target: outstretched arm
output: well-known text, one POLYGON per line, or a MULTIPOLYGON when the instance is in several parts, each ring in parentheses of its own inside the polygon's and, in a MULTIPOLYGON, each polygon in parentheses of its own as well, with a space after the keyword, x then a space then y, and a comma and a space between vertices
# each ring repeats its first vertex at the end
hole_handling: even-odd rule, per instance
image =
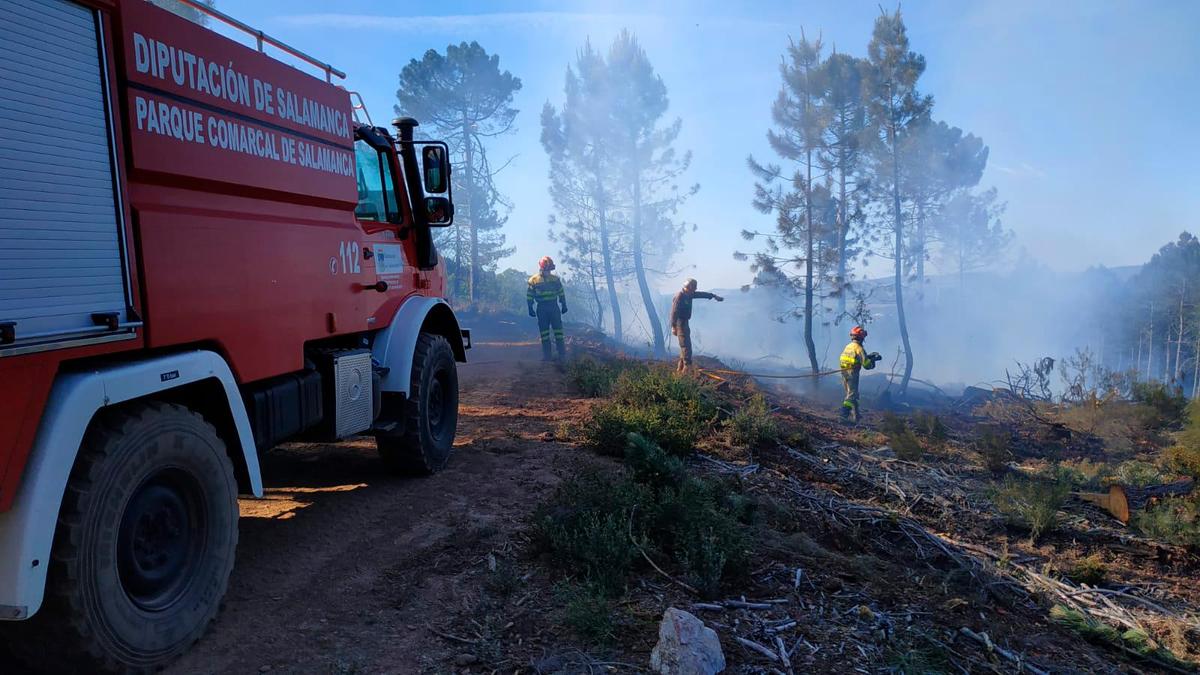
POLYGON ((705 299, 713 299, 719 302, 723 302, 724 298, 721 296, 711 293, 698 291, 692 294, 694 298, 705 299))

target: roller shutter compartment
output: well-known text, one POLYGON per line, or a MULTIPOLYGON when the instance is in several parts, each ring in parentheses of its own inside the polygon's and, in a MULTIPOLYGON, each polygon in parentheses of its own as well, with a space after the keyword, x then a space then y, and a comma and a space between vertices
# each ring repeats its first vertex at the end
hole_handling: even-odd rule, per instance
POLYGON ((132 326, 119 204, 114 179, 111 128, 107 113, 109 95, 103 63, 104 57, 94 11, 67 0, 0 0, 0 354, 73 341, 128 335, 132 326))

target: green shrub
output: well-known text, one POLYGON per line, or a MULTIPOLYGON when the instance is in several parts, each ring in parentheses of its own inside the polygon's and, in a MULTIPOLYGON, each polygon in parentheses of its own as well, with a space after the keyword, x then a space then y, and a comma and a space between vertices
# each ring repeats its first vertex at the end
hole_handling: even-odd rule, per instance
POLYGON ((675 487, 681 484, 686 474, 684 462, 679 458, 668 454, 657 444, 636 433, 630 433, 627 438, 627 447, 625 453, 625 464, 630 470, 634 479, 638 482, 659 489, 666 487, 675 487))
POLYGON ((1187 409, 1187 422, 1183 430, 1176 435, 1176 445, 1166 451, 1164 457, 1165 463, 1171 470, 1194 477, 1200 478, 1200 399, 1191 401, 1187 409))
POLYGON ((939 416, 929 411, 920 410, 913 414, 913 421, 918 433, 934 441, 940 442, 946 440, 948 436, 948 431, 939 416))
POLYGON ((916 435, 909 427, 906 421, 889 412, 885 414, 880 426, 881 430, 887 437, 890 446, 898 458, 907 461, 918 461, 923 457, 924 449, 916 435))
POLYGON ((777 441, 780 436, 779 426, 765 397, 761 394, 755 394, 749 401, 739 407, 726 423, 730 433, 730 439, 734 444, 752 447, 759 447, 777 441))
POLYGON ((1085 458, 1080 460, 1070 461, 1063 461, 1054 467, 1054 474, 1058 479, 1069 483, 1076 488, 1099 488, 1101 478, 1111 473, 1110 467, 1102 462, 1096 462, 1085 458))
POLYGON ((1166 426, 1180 422, 1189 403, 1180 388, 1171 386, 1154 380, 1153 382, 1132 382, 1131 387, 1131 398, 1135 401, 1151 408, 1156 414, 1155 419, 1149 421, 1156 426, 1166 426))
POLYGON ((985 428, 980 432, 975 441, 975 447, 982 457, 985 468, 993 474, 999 474, 1007 470, 1009 461, 1012 457, 1011 444, 1011 436, 1009 432, 993 428, 985 428))
POLYGON ((1117 484, 1138 487, 1163 484, 1166 480, 1159 467, 1151 463, 1137 460, 1130 460, 1117 465, 1108 476, 1103 479, 1104 484, 1117 484))
POLYGON ((633 432, 655 442, 671 455, 686 455, 691 453, 701 436, 712 429, 716 415, 716 408, 702 385, 690 378, 680 377, 662 368, 628 369, 618 376, 613 386, 611 399, 593 409, 591 418, 582 427, 582 438, 584 445, 602 454, 621 457, 626 449, 628 435, 633 432))
POLYGON ((584 577, 605 593, 618 594, 638 554, 629 537, 630 520, 637 509, 646 510, 652 502, 651 491, 618 472, 591 472, 580 474, 563 482, 552 497, 534 513, 534 540, 564 567, 581 572, 584 577))
POLYGON ((716 597, 722 578, 744 572, 748 559, 748 541, 743 525, 749 516, 749 501, 732 493, 724 484, 689 476, 676 488, 665 489, 646 520, 647 536, 655 548, 675 561, 688 582, 706 597, 716 597))
POLYGON ((1133 514, 1132 525, 1145 536, 1168 543, 1196 548, 1200 546, 1200 509, 1194 499, 1180 498, 1166 498, 1133 514))
POLYGON ((1007 477, 992 495, 993 502, 997 509, 1013 524, 1027 528, 1030 532, 1031 542, 1035 542, 1045 533, 1053 529, 1056 523, 1058 511, 1070 493, 1070 484, 1059 480, 1034 480, 1023 478, 1007 477))
POLYGON ((1200 447, 1190 447, 1179 444, 1165 450, 1162 456, 1162 460, 1165 467, 1172 472, 1189 476, 1200 479, 1200 447))
POLYGON ((586 396, 596 398, 610 395, 620 374, 628 370, 647 369, 645 365, 635 361, 625 360, 600 360, 589 355, 585 355, 572 360, 567 364, 566 373, 568 379, 576 389, 586 396))
POLYGON ((1095 644, 1110 645, 1126 649, 1140 656, 1162 662, 1184 672, 1192 672, 1195 665, 1178 659, 1170 650, 1157 645, 1143 630, 1130 629, 1123 632, 1113 627, 1095 620, 1075 610, 1059 604, 1051 608, 1050 616, 1053 621, 1076 632, 1084 639, 1095 644))
POLYGON ((642 558, 638 546, 661 566, 674 569, 705 596, 715 596, 723 579, 744 572, 748 559, 748 539, 745 531, 753 513, 752 502, 725 483, 687 475, 683 463, 646 438, 630 434, 625 460, 628 471, 587 472, 568 479, 534 514, 534 541, 564 568, 580 574, 596 591, 612 597, 622 592, 627 575, 642 558))
POLYGON ((559 588, 558 594, 560 602, 564 608, 565 624, 579 637, 593 643, 604 643, 612 638, 614 629, 613 612, 611 604, 603 590, 588 584, 565 584, 559 588))
POLYGON ((1077 584, 1085 584, 1091 586, 1097 586, 1104 583, 1107 577, 1107 567, 1098 555, 1094 554, 1077 560, 1067 573, 1067 577, 1077 584))

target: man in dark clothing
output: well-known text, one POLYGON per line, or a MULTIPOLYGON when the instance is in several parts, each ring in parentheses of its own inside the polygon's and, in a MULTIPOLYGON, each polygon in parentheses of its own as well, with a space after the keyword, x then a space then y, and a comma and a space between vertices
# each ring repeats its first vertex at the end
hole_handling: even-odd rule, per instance
POLYGON ((711 293, 697 291, 698 282, 694 279, 688 279, 683 288, 674 298, 670 315, 670 322, 673 335, 677 336, 680 348, 680 355, 677 370, 683 373, 692 366, 692 348, 689 322, 692 315, 692 303, 694 299, 713 299, 719 302, 723 302, 723 297, 711 293))

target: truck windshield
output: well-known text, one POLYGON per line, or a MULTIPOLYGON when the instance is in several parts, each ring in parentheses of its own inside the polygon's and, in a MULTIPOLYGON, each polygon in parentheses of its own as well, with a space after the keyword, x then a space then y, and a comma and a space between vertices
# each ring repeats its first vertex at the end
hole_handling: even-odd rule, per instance
POLYGON ((401 222, 401 216, 396 197, 391 169, 387 158, 382 151, 378 150, 361 139, 355 142, 356 169, 358 192, 358 204, 355 210, 356 217, 361 220, 369 220, 396 224, 401 222))

